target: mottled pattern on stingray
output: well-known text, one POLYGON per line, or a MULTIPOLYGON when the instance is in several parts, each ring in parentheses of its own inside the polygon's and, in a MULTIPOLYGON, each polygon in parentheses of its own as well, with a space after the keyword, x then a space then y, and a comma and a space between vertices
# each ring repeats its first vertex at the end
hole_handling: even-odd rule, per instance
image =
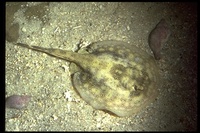
POLYGON ((156 97, 158 93, 159 79, 158 69, 156 65, 155 60, 149 55, 145 52, 138 48, 129 44, 119 41, 102 41, 89 45, 87 49, 89 53, 97 56, 102 64, 95 65, 91 63, 91 67, 95 67, 94 74, 82 72, 75 73, 73 77, 73 82, 74 86, 78 91, 82 98, 96 109, 108 110, 114 113, 119 116, 127 116, 136 113, 141 110, 153 101, 156 97))

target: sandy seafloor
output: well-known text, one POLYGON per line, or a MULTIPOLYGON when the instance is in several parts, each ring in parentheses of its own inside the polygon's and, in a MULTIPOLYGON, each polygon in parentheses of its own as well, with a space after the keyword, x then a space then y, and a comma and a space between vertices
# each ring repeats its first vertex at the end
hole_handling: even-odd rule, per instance
POLYGON ((21 110, 10 109, 6 109, 5 116, 5 130, 8 131, 102 131, 193 131, 197 130, 197 3, 129 3, 118 2, 114 3, 83 2, 61 3, 29 3, 6 3, 6 70, 6 97, 15 94, 33 96, 27 107, 21 110), (156 101, 137 114, 129 117, 117 117, 105 112, 94 109, 83 100, 76 92, 72 86, 69 70, 69 62, 57 59, 42 53, 37 52, 13 45, 11 43, 21 42, 27 44, 75 51, 80 41, 82 41, 84 46, 96 41, 107 40, 121 40, 137 46, 152 55, 147 40, 150 32, 160 20, 164 17, 169 24, 172 32, 168 42, 163 48, 163 59, 157 62, 159 66, 162 81, 162 85, 159 89, 160 93, 156 101))

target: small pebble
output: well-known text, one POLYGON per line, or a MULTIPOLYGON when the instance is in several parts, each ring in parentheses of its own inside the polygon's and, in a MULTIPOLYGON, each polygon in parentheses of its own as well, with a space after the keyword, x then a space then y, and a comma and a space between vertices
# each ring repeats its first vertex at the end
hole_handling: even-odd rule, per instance
POLYGON ((149 45, 151 49, 153 52, 155 59, 157 60, 161 59, 161 51, 163 47, 163 46, 167 41, 171 33, 171 32, 168 25, 165 20, 166 19, 161 19, 159 23, 156 26, 151 32, 148 39, 149 39, 148 42, 149 40, 149 45))
POLYGON ((27 106, 31 98, 31 96, 23 95, 13 95, 6 98, 6 107, 8 108, 21 109, 27 106))
POLYGON ((22 29, 22 32, 26 32, 26 28, 24 26, 22 29))

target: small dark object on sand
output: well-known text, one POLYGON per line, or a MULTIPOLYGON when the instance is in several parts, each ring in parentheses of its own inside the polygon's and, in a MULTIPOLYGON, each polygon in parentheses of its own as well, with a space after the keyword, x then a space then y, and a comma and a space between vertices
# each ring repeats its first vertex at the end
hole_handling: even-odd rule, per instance
POLYGON ((31 96, 23 95, 13 95, 6 98, 6 107, 8 108, 21 109, 27 106, 31 98, 31 96))
POLYGON ((151 32, 148 39, 149 43, 149 45, 151 49, 153 52, 155 59, 158 60, 162 58, 161 55, 161 51, 164 45, 167 41, 171 33, 168 25, 165 20, 166 19, 161 19, 159 23, 156 26, 151 32))

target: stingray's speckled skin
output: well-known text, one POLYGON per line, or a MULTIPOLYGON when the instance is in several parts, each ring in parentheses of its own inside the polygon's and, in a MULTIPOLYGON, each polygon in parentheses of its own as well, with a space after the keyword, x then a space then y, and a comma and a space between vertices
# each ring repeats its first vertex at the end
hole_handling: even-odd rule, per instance
POLYGON ((101 41, 89 45, 86 49, 87 52, 82 53, 78 53, 67 51, 57 49, 45 48, 18 43, 18 45, 49 54, 62 59, 75 63, 79 68, 77 71, 74 71, 72 79, 73 85, 84 100, 96 109, 107 110, 119 116, 127 116, 131 115, 140 111, 149 104, 156 98, 158 93, 159 79, 159 75, 157 66, 153 57, 149 55, 144 51, 136 47, 124 42, 120 41, 101 41))

